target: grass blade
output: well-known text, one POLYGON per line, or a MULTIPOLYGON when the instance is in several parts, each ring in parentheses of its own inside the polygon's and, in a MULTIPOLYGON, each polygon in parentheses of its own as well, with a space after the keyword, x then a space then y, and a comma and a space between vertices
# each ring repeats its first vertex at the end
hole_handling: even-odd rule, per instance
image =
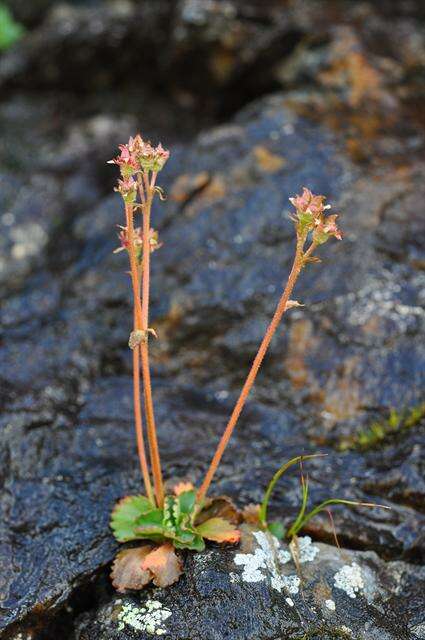
POLYGON ((328 454, 309 454, 295 457, 282 465, 274 475, 267 488, 260 508, 259 519, 262 525, 266 527, 267 525, 267 511, 270 498, 276 484, 280 478, 291 466, 309 459, 326 456, 328 454))

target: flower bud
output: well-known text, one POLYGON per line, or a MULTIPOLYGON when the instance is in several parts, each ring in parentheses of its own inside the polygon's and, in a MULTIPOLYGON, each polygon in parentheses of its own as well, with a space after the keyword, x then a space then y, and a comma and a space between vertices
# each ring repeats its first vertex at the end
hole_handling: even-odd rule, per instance
POLYGON ((145 143, 143 141, 137 154, 140 163, 144 170, 157 172, 162 169, 169 157, 169 151, 165 150, 160 143, 157 147, 152 147, 151 143, 145 143))
POLYGON ((113 159, 107 162, 110 164, 115 164, 119 166, 121 174, 124 179, 132 177, 139 169, 139 165, 135 156, 131 150, 130 143, 127 145, 119 145, 120 155, 113 159))
POLYGON ((163 148, 161 143, 159 143, 155 150, 154 171, 159 171, 163 168, 169 157, 170 153, 169 151, 163 148))
POLYGON ((326 218, 323 215, 321 220, 319 220, 315 229, 313 232, 313 240, 317 245, 323 244, 328 241, 331 237, 335 237, 336 239, 341 240, 342 238, 342 233, 338 228, 336 222, 337 215, 331 215, 326 218))
POLYGON ((131 177, 120 179, 118 181, 118 187, 115 187, 113 190, 121 194, 126 204, 131 204, 135 202, 137 195, 137 184, 135 180, 131 177))

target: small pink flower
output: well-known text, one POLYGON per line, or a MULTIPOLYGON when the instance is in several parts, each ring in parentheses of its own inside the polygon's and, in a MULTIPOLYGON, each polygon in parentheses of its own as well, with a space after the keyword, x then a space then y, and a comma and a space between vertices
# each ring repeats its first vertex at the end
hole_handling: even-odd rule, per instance
MULTIPOLYGON (((114 250, 114 253, 118 253, 124 250, 128 250, 129 246, 128 233, 127 227, 124 227, 119 225, 120 231, 118 234, 119 241, 121 246, 114 250)), ((139 227, 134 229, 133 236, 133 242, 135 247, 142 247, 142 235, 141 228, 139 227)))
POLYGON ((337 226, 336 221, 337 215, 331 215, 326 218, 322 215, 322 219, 318 220, 316 224, 316 227, 313 233, 313 238, 314 242, 318 244, 322 244, 326 242, 329 238, 334 237, 339 240, 342 240, 342 233, 337 226))
POLYGON ((323 231, 329 235, 333 235, 337 240, 342 240, 342 232, 338 228, 336 223, 336 219, 338 216, 334 214, 327 217, 325 220, 323 231))
POLYGON ((296 209, 296 216, 291 217, 296 224, 298 234, 302 237, 307 237, 308 233, 313 231, 313 239, 316 244, 322 244, 328 240, 332 236, 340 240, 342 239, 342 233, 338 228, 336 222, 337 215, 332 215, 325 218, 325 211, 330 209, 330 205, 325 205, 326 196, 313 194, 308 188, 304 187, 302 195, 298 195, 289 199, 296 209))
MULTIPOLYGON (((119 225, 120 231, 118 234, 119 241, 121 246, 114 250, 114 253, 118 253, 124 250, 128 250, 129 246, 128 233, 127 228, 119 225)), ((162 246, 158 239, 158 232, 151 228, 149 233, 149 237, 150 253, 154 252, 162 246)), ((133 230, 133 243, 137 250, 141 250, 143 243, 143 239, 142 230, 139 226, 133 230)))
POLYGON ((165 164, 169 158, 170 154, 170 152, 169 151, 164 149, 161 143, 159 143, 157 147, 155 149, 155 161, 157 166, 156 169, 157 171, 162 169, 165 164))
POLYGON ((130 204, 135 202, 137 195, 137 184, 135 180, 131 177, 124 177, 118 180, 118 186, 114 188, 114 191, 120 193, 126 203, 130 204))
POLYGON ((127 233, 127 228, 125 227, 121 227, 120 226, 121 230, 118 234, 118 237, 120 242, 120 246, 116 248, 113 252, 114 253, 118 253, 124 250, 128 250, 129 244, 127 233))
POLYGON ((303 186, 303 192, 301 196, 299 195, 289 199, 298 212, 310 214, 315 218, 321 215, 325 210, 330 208, 329 205, 324 205, 325 196, 321 195, 315 195, 307 188, 303 186))
POLYGON ((119 145, 120 155, 113 159, 107 162, 110 164, 115 164, 119 166, 121 173, 124 178, 127 178, 135 174, 139 169, 139 165, 135 156, 130 150, 129 145, 119 145))

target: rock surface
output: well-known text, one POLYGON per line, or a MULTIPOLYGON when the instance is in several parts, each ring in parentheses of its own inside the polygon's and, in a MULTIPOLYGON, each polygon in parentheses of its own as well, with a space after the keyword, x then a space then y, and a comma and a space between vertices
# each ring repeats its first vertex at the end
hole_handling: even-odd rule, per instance
MULTIPOLYGON (((407 47, 395 49, 388 30, 394 15, 364 3, 349 34, 342 29, 339 11, 318 21, 313 44, 303 42, 315 15, 295 2, 290 14, 277 11, 273 2, 266 17, 259 3, 180 2, 170 24, 163 73, 165 77, 196 52, 201 64, 221 50, 223 32, 240 34, 230 44, 238 62, 224 84, 210 78, 208 90, 185 86, 185 76, 176 72, 172 95, 191 95, 224 113, 268 88, 286 89, 250 104, 233 119, 197 134, 184 98, 171 111, 155 93, 155 80, 147 76, 138 94, 124 86, 111 98, 110 88, 122 74, 121 61, 112 55, 104 87, 95 72, 106 47, 120 47, 109 35, 122 24, 127 38, 137 5, 113 3, 99 17, 106 30, 90 35, 96 8, 66 7, 68 30, 55 31, 59 13, 49 15, 24 44, 1 58, 0 80, 5 90, 0 107, 1 144, 0 149, 0 282, 3 302, 0 312, 0 487, 0 627, 7 636, 28 630, 36 640, 107 632, 106 612, 112 597, 103 580, 116 547, 107 527, 114 500, 140 487, 133 435, 128 341, 130 309, 125 260, 112 254, 121 213, 119 198, 109 195, 116 175, 103 163, 114 154, 114 147, 141 125, 150 137, 172 142, 172 156, 161 178, 169 201, 155 206, 154 221, 164 245, 153 261, 152 322, 161 337, 152 347, 153 378, 163 462, 168 477, 189 475, 196 483, 202 476, 288 273, 293 247, 288 198, 305 184, 328 197, 341 217, 345 240, 324 248, 324 263, 306 269, 295 294, 306 307, 290 311, 274 342, 218 475, 214 491, 230 493, 241 504, 259 501, 272 472, 291 455, 320 450, 330 455, 308 463, 312 501, 331 496, 390 503, 392 511, 334 509, 334 519, 340 542, 350 548, 376 551, 381 558, 346 551, 349 563, 368 557, 387 608, 375 601, 365 609, 377 626, 396 618, 388 637, 423 633, 424 495, 424 420, 390 432, 377 446, 363 450, 355 445, 357 434, 377 420, 385 423, 390 409, 412 409, 424 402, 424 243, 422 207, 424 131, 414 107, 422 89, 417 79, 424 42, 423 30, 408 12, 397 16, 407 47), (252 92, 248 80, 265 62, 261 53, 280 30, 296 30, 304 47, 277 52, 266 83, 252 92), (51 58, 54 73, 50 80, 39 49, 51 58), (82 59, 67 55, 82 43, 82 59), (210 12, 221 27, 210 33, 210 12), (176 45, 183 20, 183 46, 176 45), (88 92, 83 100, 69 89, 88 92), (56 78, 68 77, 68 89, 56 78), (90 610, 76 623, 77 612, 90 610), (400 570, 399 592, 393 584, 400 570), (349 68, 340 67, 348 54, 349 68)), ((282 481, 274 496, 273 511, 288 522, 297 511, 301 489, 295 472, 282 481)), ((274 619, 276 633, 300 634, 300 619, 280 595, 274 619)), ((172 590, 176 610, 185 611, 178 602, 197 580, 206 590, 200 559, 187 558, 187 580, 172 590)), ((216 550, 206 555, 225 586, 234 551, 227 552, 225 569, 216 550)), ((328 520, 317 518, 308 531, 318 540, 333 541, 328 520)), ((264 608, 271 593, 252 583, 241 590, 264 608)), ((340 564, 331 549, 322 552, 328 573, 340 564)), ((154 3, 151 36, 157 33, 159 13, 168 3, 154 3)), ((308 631, 321 621, 300 609, 308 631)), ((208 614, 225 601, 221 586, 208 614)), ((127 49, 132 64, 141 52, 136 44, 127 49)), ((344 597, 354 612, 365 602, 344 597)), ((243 620, 245 637, 249 638, 249 620, 243 620)), ((193 78, 207 77, 203 66, 193 78)))
POLYGON ((124 640, 128 638, 144 640, 155 637, 177 640, 221 640, 232 636, 235 640, 281 638, 288 640, 313 639, 403 640, 423 638, 423 615, 419 612, 410 591, 410 584, 425 587, 425 571, 400 562, 385 563, 373 552, 340 551, 323 544, 312 544, 309 537, 300 538, 298 552, 301 579, 288 549, 262 532, 256 532, 248 552, 210 550, 187 558, 184 576, 178 584, 166 590, 155 589, 135 595, 116 596, 100 605, 94 616, 83 615, 77 622, 75 638, 79 640, 124 640))

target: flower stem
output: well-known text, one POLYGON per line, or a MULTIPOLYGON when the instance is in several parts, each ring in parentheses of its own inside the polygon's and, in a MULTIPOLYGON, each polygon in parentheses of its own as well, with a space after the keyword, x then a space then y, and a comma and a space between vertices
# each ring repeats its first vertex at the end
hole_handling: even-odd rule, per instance
MULTIPOLYGON (((136 438, 140 465, 145 488, 146 494, 150 501, 154 504, 154 497, 148 467, 144 440, 140 400, 140 368, 139 353, 138 349, 133 349, 133 395, 135 422, 136 438)), ((133 209, 132 205, 126 205, 126 213, 127 231, 129 243, 129 253, 134 300, 134 330, 141 329, 141 317, 140 288, 137 265, 134 249, 134 240, 133 209)))
MULTIPOLYGON (((164 493, 161 466, 156 430, 152 396, 152 392, 149 363, 149 353, 148 338, 140 344, 146 420, 154 487, 156 500, 159 507, 163 507, 164 493)), ((149 319, 150 270, 150 243, 149 239, 150 225, 150 217, 156 174, 153 172, 151 186, 145 173, 146 192, 144 193, 145 201, 143 208, 142 240, 143 244, 142 261, 142 294, 141 327, 148 337, 149 319)), ((142 178, 139 174, 139 191, 143 192, 142 178)), ((143 203, 143 197, 141 192, 141 198, 143 203)))
MULTIPOLYGON (((273 317, 266 331, 250 370, 218 446, 204 480, 197 494, 197 500, 201 504, 206 495, 212 480, 238 420, 255 380, 265 355, 275 332, 286 310, 287 304, 301 270, 304 264, 304 255, 303 250, 305 238, 298 236, 297 243, 293 265, 286 285, 277 306, 273 317)), ((312 249, 310 246, 309 253, 311 255, 312 249)))

